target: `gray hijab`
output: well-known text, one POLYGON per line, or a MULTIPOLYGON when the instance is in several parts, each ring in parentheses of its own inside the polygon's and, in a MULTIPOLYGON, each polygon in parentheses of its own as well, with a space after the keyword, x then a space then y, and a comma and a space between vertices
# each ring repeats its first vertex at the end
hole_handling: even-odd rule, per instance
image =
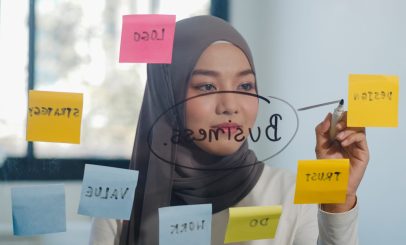
POLYGON ((139 171, 139 177, 130 221, 124 221, 120 242, 121 245, 158 245, 159 237, 158 208, 177 205, 212 203, 214 213, 218 212, 234 205, 247 195, 256 184, 263 170, 263 163, 252 164, 256 162, 256 155, 249 149, 246 141, 235 154, 223 157, 213 156, 203 151, 191 142, 187 143, 162 142, 163 138, 171 138, 174 129, 183 129, 185 124, 184 110, 181 102, 185 100, 188 82, 195 65, 200 56, 209 45, 217 41, 227 41, 240 48, 246 56, 254 71, 254 67, 251 53, 247 44, 240 34, 228 23, 216 17, 210 16, 199 16, 177 21, 176 26, 172 64, 147 64, 147 82, 137 128, 130 169, 135 169, 139 171), (179 103, 170 113, 164 113, 179 103), (154 146, 152 152, 150 146, 154 146))

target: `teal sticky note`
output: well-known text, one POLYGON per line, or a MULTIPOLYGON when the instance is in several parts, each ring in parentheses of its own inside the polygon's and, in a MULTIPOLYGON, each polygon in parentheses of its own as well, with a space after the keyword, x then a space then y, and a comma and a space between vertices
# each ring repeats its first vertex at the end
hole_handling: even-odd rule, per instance
POLYGON ((129 220, 131 215, 135 191, 138 179, 138 171, 133 170, 86 164, 85 167, 84 176, 82 185, 80 202, 79 206, 78 213, 84 215, 97 217, 129 220))
POLYGON ((12 214, 14 235, 21 236, 26 236, 60 232, 66 232, 66 226, 65 199, 65 193, 63 184, 55 184, 51 185, 43 185, 24 187, 15 187, 11 188, 12 206, 12 214))
POLYGON ((200 204, 198 205, 189 205, 165 207, 159 209, 159 244, 162 245, 211 245, 211 230, 212 208, 212 204, 200 204))

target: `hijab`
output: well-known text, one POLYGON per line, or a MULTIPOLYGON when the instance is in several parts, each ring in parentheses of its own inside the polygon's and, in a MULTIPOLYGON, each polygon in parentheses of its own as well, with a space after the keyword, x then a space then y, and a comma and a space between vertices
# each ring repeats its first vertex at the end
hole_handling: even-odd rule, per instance
POLYGON ((130 168, 139 171, 139 175, 131 217, 129 221, 123 221, 120 245, 149 245, 158 244, 159 236, 158 208, 167 206, 212 203, 213 213, 221 211, 236 204, 250 192, 257 182, 263 170, 263 163, 254 164, 257 160, 255 154, 249 149, 246 141, 234 154, 226 156, 214 156, 203 151, 192 142, 184 143, 178 143, 170 141, 163 144, 162 139, 172 138, 174 129, 184 129, 185 121, 185 111, 182 103, 185 99, 189 80, 192 72, 200 56, 208 46, 215 42, 221 41, 229 42, 241 49, 246 56, 254 72, 254 66, 252 56, 248 46, 244 39, 231 25, 219 18, 211 16, 196 16, 176 22, 172 60, 172 64, 147 64, 147 81, 137 127, 130 168), (168 107, 173 109, 168 113, 168 107))

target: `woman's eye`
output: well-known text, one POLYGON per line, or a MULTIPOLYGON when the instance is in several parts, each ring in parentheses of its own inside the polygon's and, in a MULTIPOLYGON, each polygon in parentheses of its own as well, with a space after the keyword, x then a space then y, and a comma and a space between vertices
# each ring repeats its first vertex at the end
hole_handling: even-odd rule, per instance
POLYGON ((194 88, 196 88, 201 91, 206 92, 212 92, 216 90, 216 87, 212 84, 202 84, 204 85, 199 85, 194 88))
POLYGON ((253 83, 249 82, 248 83, 244 83, 239 86, 243 91, 250 91, 254 89, 255 89, 255 87, 253 83))

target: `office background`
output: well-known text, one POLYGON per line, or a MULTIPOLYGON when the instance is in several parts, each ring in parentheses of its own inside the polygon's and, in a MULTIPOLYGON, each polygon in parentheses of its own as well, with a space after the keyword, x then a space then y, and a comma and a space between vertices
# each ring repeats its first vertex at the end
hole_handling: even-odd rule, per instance
MULTIPOLYGON (((192 4, 184 0, 171 1, 155 0, 98 1, 38 0, 22 1, 0 0, 0 87, 0 244, 86 244, 89 235, 90 218, 76 214, 79 200, 80 186, 84 162, 111 166, 126 167, 131 153, 138 112, 145 80, 145 64, 118 64, 118 53, 122 14, 135 13, 163 13, 176 14, 178 19, 193 15, 211 13, 229 20, 246 38, 253 52, 261 95, 274 96, 288 101, 294 108, 298 108, 347 97, 348 73, 391 74, 400 76, 399 128, 368 128, 367 133, 371 155, 370 164, 359 190, 360 217, 359 226, 361 244, 405 244, 406 240, 404 233, 406 180, 403 175, 406 170, 402 156, 402 142, 406 132, 402 81, 406 74, 406 2, 399 0, 257 0, 253 1, 239 0, 224 1, 194 0, 192 4), (27 89, 37 89, 81 92, 85 94, 81 145, 41 143, 26 144, 25 135, 27 89), (67 218, 67 232, 31 237, 12 237, 10 187, 38 183, 64 183, 66 188, 67 218)), ((272 166, 296 170, 297 159, 314 159, 314 128, 334 106, 327 106, 298 113, 300 123, 297 134, 285 150, 266 162, 272 166)), ((253 146, 259 154, 265 154, 266 147, 253 146)), ((295 128, 295 121, 282 121, 288 127, 295 128)))

